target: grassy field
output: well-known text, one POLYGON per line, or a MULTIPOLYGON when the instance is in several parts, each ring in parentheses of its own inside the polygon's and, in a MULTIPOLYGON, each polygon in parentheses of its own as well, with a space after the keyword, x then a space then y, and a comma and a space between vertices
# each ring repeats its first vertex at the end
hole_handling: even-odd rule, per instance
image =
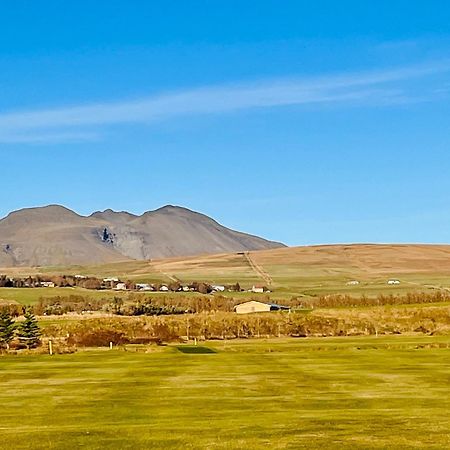
POLYGON ((214 352, 180 352, 177 346, 155 347, 148 353, 122 349, 86 351, 70 355, 9 356, 0 358, 0 429, 3 449, 74 448, 104 449, 169 448, 247 449, 270 448, 346 448, 359 449, 450 448, 450 426, 448 386, 450 378, 450 337, 394 337, 215 342, 204 345, 214 352))
POLYGON ((107 298, 111 298, 118 294, 111 291, 102 291, 90 290, 79 288, 0 288, 0 299, 3 300, 15 302, 26 305, 33 305, 37 303, 41 297, 53 297, 60 296, 81 295, 96 299, 107 298))

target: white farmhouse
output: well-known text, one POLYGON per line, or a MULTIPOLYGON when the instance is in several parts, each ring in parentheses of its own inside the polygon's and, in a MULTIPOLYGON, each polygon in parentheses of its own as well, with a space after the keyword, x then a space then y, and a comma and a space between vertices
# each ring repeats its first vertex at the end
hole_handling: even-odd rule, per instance
POLYGON ((266 286, 260 285, 254 285, 251 290, 251 292, 256 293, 263 293, 267 291, 267 290, 266 286))
POLYGON ((213 285, 211 286, 213 290, 213 291, 220 292, 224 292, 225 290, 225 286, 219 285, 213 285))
POLYGON ((127 290, 127 288, 126 283, 118 283, 116 287, 115 286, 115 290, 127 290))
POLYGON ((153 291, 154 289, 150 284, 146 283, 136 283, 136 288, 137 290, 146 291, 153 291))
POLYGON ((387 282, 388 285, 399 285, 400 283, 401 282, 397 279, 389 279, 387 282))

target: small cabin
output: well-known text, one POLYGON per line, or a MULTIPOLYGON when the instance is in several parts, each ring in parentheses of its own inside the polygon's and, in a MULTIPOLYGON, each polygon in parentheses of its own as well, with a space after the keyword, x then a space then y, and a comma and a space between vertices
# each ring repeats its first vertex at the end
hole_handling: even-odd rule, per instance
POLYGON ((250 291, 254 293, 263 293, 268 291, 267 287, 263 285, 254 285, 250 291))

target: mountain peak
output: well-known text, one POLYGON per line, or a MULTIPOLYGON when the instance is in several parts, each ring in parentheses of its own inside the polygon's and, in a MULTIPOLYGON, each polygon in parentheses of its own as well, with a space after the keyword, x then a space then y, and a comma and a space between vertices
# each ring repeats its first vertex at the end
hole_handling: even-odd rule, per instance
POLYGON ((131 218, 135 218, 139 216, 133 214, 126 211, 114 211, 113 209, 109 208, 102 211, 97 211, 91 214, 89 217, 105 217, 122 216, 126 216, 131 218))
POLYGON ((127 258, 136 259, 146 259, 253 250, 281 247, 284 244, 268 241, 259 237, 235 231, 225 227, 207 216, 180 206, 166 205, 154 211, 150 211, 138 216, 124 211, 116 212, 111 209, 95 212, 88 217, 82 216, 60 205, 49 205, 44 207, 23 209, 12 213, 6 218, 0 221, 0 244, 8 246, 8 254, 0 253, 0 266, 10 264, 12 260, 15 265, 47 265, 97 263, 117 261, 127 258), (106 232, 108 239, 104 238, 106 232))
POLYGON ((169 204, 164 206, 163 206, 152 211, 148 211, 148 213, 153 213, 164 212, 171 213, 179 211, 182 212, 182 211, 187 212, 193 213, 195 212, 187 208, 179 206, 169 204))
POLYGON ((47 220, 54 220, 58 221, 63 220, 67 220, 67 218, 80 218, 82 217, 75 212, 66 207, 60 205, 54 204, 50 204, 52 205, 25 208, 9 213, 2 221, 7 221, 20 220, 22 217, 34 220, 38 220, 41 218, 47 220))

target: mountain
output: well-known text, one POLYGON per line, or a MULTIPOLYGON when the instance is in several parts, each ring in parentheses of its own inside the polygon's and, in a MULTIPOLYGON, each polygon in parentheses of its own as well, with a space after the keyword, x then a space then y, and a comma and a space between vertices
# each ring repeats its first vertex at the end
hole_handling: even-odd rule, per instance
POLYGON ((281 243, 269 241, 259 237, 235 231, 225 227, 207 216, 185 208, 169 205, 156 210, 147 212, 139 216, 126 212, 116 212, 110 209, 93 213, 90 217, 82 216, 62 206, 52 205, 48 206, 24 209, 10 213, 6 218, 0 220, 0 266, 43 266, 104 263, 122 261, 128 259, 144 260, 158 258, 265 249, 284 247, 281 243))

